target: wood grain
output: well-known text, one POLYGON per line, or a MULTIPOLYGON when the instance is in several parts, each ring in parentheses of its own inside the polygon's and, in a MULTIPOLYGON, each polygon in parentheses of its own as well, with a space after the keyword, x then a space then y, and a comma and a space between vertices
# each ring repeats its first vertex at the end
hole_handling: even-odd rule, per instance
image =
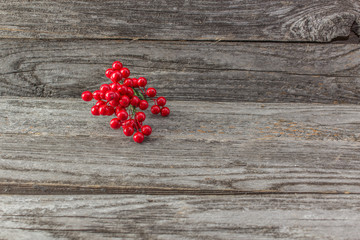
POLYGON ((293 195, 231 196, 161 196, 139 195, 53 196, 1 196, 0 201, 0 239, 88 239, 227 239, 357 239, 360 233, 358 225, 360 218, 358 203, 360 199, 359 195, 293 195))
POLYGON ((360 103, 360 46, 356 44, 296 44, 274 43, 217 43, 138 41, 96 41, 82 40, 76 41, 0 40, 0 55, 3 60, 0 66, 0 95, 34 96, 45 97, 79 97, 83 91, 98 89, 101 84, 109 81, 103 74, 115 59, 120 59, 131 69, 135 77, 144 76, 148 78, 150 85, 156 87, 161 94, 172 100, 231 101, 283 102, 360 103))
POLYGON ((230 194, 259 193, 266 191, 282 193, 320 193, 333 192, 360 193, 359 165, 360 157, 360 106, 354 105, 285 104, 193 102, 170 101, 169 106, 172 112, 169 118, 163 118, 149 115, 146 123, 152 125, 154 133, 140 145, 135 143, 120 132, 109 128, 108 121, 112 118, 91 117, 89 112, 91 104, 77 100, 2 97, 0 103, 0 183, 1 193, 15 194, 28 194, 32 192, 37 194, 86 193, 125 193, 188 194, 228 194, 230 190, 237 190, 230 194))
MULTIPOLYGON (((0 38, 19 38, 72 39, 76 38, 97 39, 154 39, 168 40, 255 41, 305 41, 328 42, 338 37, 349 36, 352 25, 360 22, 360 7, 357 0, 329 1, 325 0, 317 1, 305 0, 301 1, 291 0, 286 1, 276 0, 267 1, 257 0, 252 1, 242 0, 219 1, 215 0, 189 1, 182 0, 152 1, 147 0, 131 1, 100 0, 94 1, 41 0, 25 1, 19 0, 13 1, 1 0, 0 5, 0 38)), ((358 28, 353 29, 359 34, 358 28)))

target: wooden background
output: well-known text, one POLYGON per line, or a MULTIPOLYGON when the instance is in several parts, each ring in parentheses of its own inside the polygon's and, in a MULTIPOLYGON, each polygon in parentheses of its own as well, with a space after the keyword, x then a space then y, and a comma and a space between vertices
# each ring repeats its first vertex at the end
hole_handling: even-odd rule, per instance
POLYGON ((360 4, 358 0, 327 1, 229 0, 225 1, 207 0, 196 1, 178 0, 132 1, 0 0, 0 239, 289 239, 358 239, 360 235, 359 225, 360 179, 360 4), (133 77, 145 76, 160 93, 168 98, 171 114, 167 119, 149 115, 146 121, 155 131, 140 145, 107 126, 110 119, 90 116, 90 104, 82 101, 79 97, 84 90, 94 90, 107 80, 103 73, 114 60, 120 60, 131 69, 133 77))

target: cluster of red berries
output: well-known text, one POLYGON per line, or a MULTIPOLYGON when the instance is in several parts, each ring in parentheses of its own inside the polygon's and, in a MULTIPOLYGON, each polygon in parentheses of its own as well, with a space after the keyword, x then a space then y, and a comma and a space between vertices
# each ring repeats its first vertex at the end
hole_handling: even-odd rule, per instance
POLYGON ((142 125, 146 117, 145 113, 136 109, 145 110, 149 107, 149 100, 153 100, 154 104, 151 108, 151 113, 156 114, 161 114, 161 116, 168 116, 170 113, 169 107, 165 107, 166 102, 166 98, 162 97, 155 98, 157 92, 155 88, 144 88, 147 84, 147 79, 143 77, 138 78, 129 78, 130 72, 128 68, 124 68, 122 62, 116 61, 112 64, 112 68, 106 70, 105 75, 113 82, 110 84, 104 84, 100 86, 100 89, 93 92, 88 91, 82 92, 82 99, 85 101, 97 100, 97 102, 91 109, 91 113, 94 115, 101 115, 110 116, 114 114, 117 116, 110 121, 110 127, 116 129, 123 128, 123 133, 127 136, 131 136, 134 134, 133 138, 135 142, 140 143, 144 141, 144 135, 149 136, 152 132, 152 128, 148 125, 142 125))

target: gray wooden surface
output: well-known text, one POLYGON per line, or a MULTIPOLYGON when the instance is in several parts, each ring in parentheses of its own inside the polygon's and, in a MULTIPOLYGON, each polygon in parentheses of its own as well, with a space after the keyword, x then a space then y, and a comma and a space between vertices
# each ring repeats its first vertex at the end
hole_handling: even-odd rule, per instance
POLYGON ((0 42, 0 55, 4 61, 1 65, 0 86, 0 95, 34 96, 47 97, 79 97, 84 90, 96 90, 104 82, 108 81, 104 73, 114 59, 120 58, 129 67, 136 77, 144 76, 149 79, 149 85, 157 87, 163 95, 172 100, 233 101, 284 102, 359 103, 360 99, 360 57, 360 44, 326 44, 252 43, 217 43, 146 41, 98 41, 80 40, 74 41, 4 40, 0 42))
POLYGON ((94 1, 8 1, 0 1, 0 239, 359 239, 360 151, 360 52, 359 44, 360 5, 357 0, 331 1, 259 1, 232 0, 226 1, 203 0, 199 1, 94 1), (90 114, 91 104, 80 100, 81 91, 94 90, 105 81, 104 72, 114 60, 122 60, 131 70, 134 77, 145 76, 160 93, 168 98, 171 116, 164 118, 149 115, 146 121, 155 130, 140 146, 107 125, 111 117, 95 117, 90 114))
POLYGON ((359 177, 360 169, 360 106, 348 105, 288 104, 230 103, 173 101, 168 104, 172 110, 171 117, 163 118, 149 115, 146 122, 155 128, 153 134, 145 140, 144 144, 136 144, 119 131, 112 130, 108 124, 112 117, 90 117, 89 104, 78 99, 69 100, 26 98, 1 98, 0 103, 2 115, 0 119, 1 147, 2 145, 1 160, 2 192, 14 193, 49 192, 60 193, 73 192, 80 186, 84 186, 80 193, 98 193, 105 192, 114 193, 143 191, 145 192, 184 193, 193 191, 198 194, 232 190, 261 192, 266 191, 285 192, 351 192, 360 193, 359 177), (18 185, 12 183, 25 183, 30 185, 18 185), (38 184, 39 188, 29 189, 38 184), (91 185, 100 185, 93 189, 91 185), (136 187, 129 190, 127 186, 136 187))
POLYGON ((2 0, 0 4, 0 18, 2 22, 0 29, 0 37, 7 38, 22 38, 67 39, 81 38, 94 39, 144 39, 167 40, 205 40, 216 41, 220 40, 231 41, 245 40, 250 41, 305 41, 328 42, 339 37, 349 36, 351 27, 355 24, 354 32, 359 33, 360 13, 360 6, 357 0, 330 1, 326 0, 315 1, 309 0, 289 0, 285 1, 261 0, 229 0, 225 1, 209 0, 196 1, 174 0, 150 0, 130 1, 100 0, 85 1, 47 0, 24 1, 20 0, 12 1, 2 0))
POLYGON ((1 198, 0 219, 2 223, 0 238, 15 239, 23 236, 41 239, 66 238, 70 239, 105 238, 166 239, 273 239, 277 238, 294 239, 337 239, 341 238, 352 239, 360 233, 357 227, 360 216, 358 212, 360 143, 360 105, 343 105, 252 103, 229 103, 194 101, 171 101, 172 117, 161 119, 151 117, 146 121, 154 126, 155 132, 140 146, 107 126, 108 117, 89 117, 89 104, 76 99, 2 97, 0 103, 2 115, 0 119, 1 175, 0 192, 6 195, 1 198))
POLYGON ((356 239, 360 235, 360 231, 357 224, 360 220, 359 209, 359 195, 319 195, 315 194, 295 195, 265 195, 249 196, 185 196, 121 195, 88 195, 66 196, 57 195, 37 196, 3 196, 0 208, 0 219, 2 223, 0 227, 0 238, 13 240, 24 239, 162 239, 245 239, 356 239))

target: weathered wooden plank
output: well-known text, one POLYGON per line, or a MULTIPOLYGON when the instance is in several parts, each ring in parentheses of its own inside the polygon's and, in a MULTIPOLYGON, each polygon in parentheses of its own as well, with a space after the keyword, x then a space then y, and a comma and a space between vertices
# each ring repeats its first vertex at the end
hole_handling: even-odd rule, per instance
POLYGON ((138 195, 80 195, 76 196, 0 196, 0 239, 104 239, 113 238, 128 239, 357 239, 360 233, 358 226, 360 220, 359 207, 360 195, 268 195, 256 196, 252 195, 240 196, 160 196, 138 195))
POLYGON ((300 1, 293 0, 287 1, 275 0, 269 1, 256 0, 252 1, 240 0, 223 1, 211 0, 194 1, 174 0, 163 1, 159 0, 121 1, 110 0, 88 1, 45 0, 27 1, 0 1, 0 17, 1 21, 0 38, 39 38, 56 39, 60 38, 135 39, 190 40, 227 40, 236 41, 240 40, 253 41, 308 41, 327 42, 340 36, 348 36, 354 22, 360 23, 360 7, 357 0, 329 1, 325 0, 317 1, 306 0, 300 1))
POLYGON ((160 93, 173 100, 237 101, 286 102, 360 103, 360 46, 355 44, 348 45, 342 44, 327 45, 311 44, 255 43, 216 43, 137 41, 43 41, 1 40, 0 45, 0 54, 2 61, 0 68, 0 95, 36 96, 47 97, 78 97, 85 89, 95 90, 103 83, 109 81, 103 74, 115 59, 120 59, 132 70, 135 77, 144 76, 149 79, 149 84, 158 88, 160 93))
POLYGON ((141 192, 155 194, 240 194, 248 191, 253 193, 274 192, 295 192, 304 193, 345 192, 360 193, 360 127, 360 106, 356 105, 225 103, 188 102, 174 101, 168 102, 172 112, 170 117, 164 118, 149 115, 146 123, 154 127, 154 133, 140 145, 125 137, 121 132, 110 129, 108 122, 111 118, 92 117, 89 111, 91 104, 79 100, 22 98, 6 98, 2 97, 0 101, 0 192, 11 194, 29 194, 94 193, 132 193, 141 192))

